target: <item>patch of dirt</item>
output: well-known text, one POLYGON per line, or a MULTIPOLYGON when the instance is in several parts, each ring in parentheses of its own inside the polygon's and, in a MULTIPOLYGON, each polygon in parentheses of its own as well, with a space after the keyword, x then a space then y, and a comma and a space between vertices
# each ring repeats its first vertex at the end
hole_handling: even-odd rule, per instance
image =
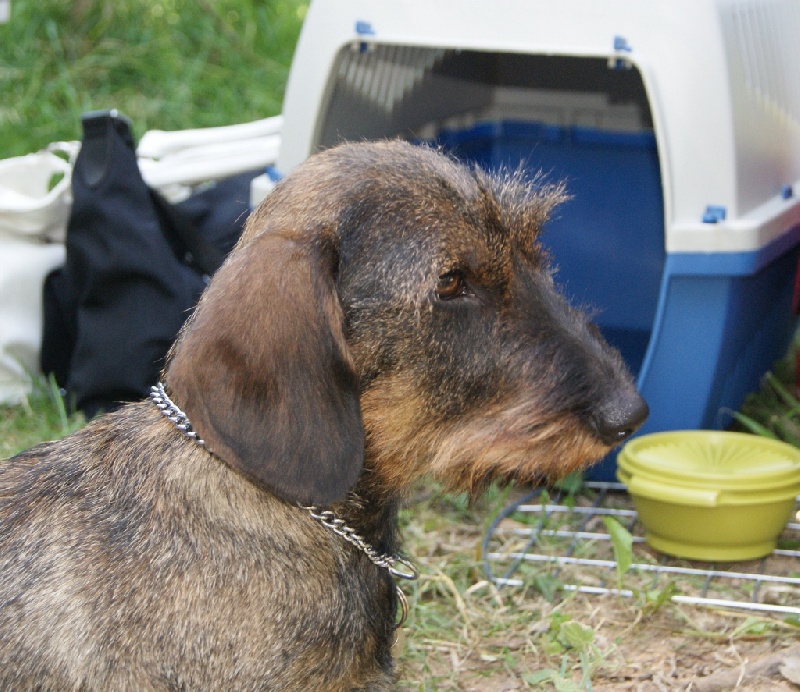
POLYGON ((781 621, 759 621, 760 627, 768 633, 759 635, 740 633, 743 625, 750 623, 757 630, 755 621, 740 613, 726 613, 703 608, 665 607, 657 614, 632 625, 619 619, 626 616, 625 609, 612 604, 611 611, 597 629, 598 636, 614 642, 615 646, 606 666, 599 670, 592 683, 593 690, 649 690, 678 689, 711 691, 734 689, 796 689, 781 672, 781 667, 800 660, 800 646, 790 632, 784 629, 781 621))
MULTIPOLYGON (((489 692, 530 689, 583 690, 696 690, 702 692, 721 690, 800 690, 800 619, 773 614, 643 600, 642 590, 629 597, 560 591, 548 601, 531 584, 536 575, 548 575, 546 566, 535 566, 525 578, 526 586, 498 588, 488 580, 476 549, 483 537, 490 510, 457 509, 433 501, 412 508, 406 533, 406 548, 422 572, 417 583, 403 585, 411 604, 410 620, 401 630, 396 652, 402 690, 455 690, 489 692)), ((800 559, 773 556, 769 570, 800 577, 800 559)), ((800 605, 794 593, 777 595, 778 602, 800 605)), ((556 573, 563 587, 567 572, 556 573)), ((754 565, 732 566, 749 572, 754 565)))
MULTIPOLYGON (((412 670, 405 664, 403 689, 454 690, 485 692, 539 688, 609 691, 632 690, 644 692, 664 690, 694 690, 708 692, 736 689, 749 690, 800 690, 800 632, 779 621, 758 620, 765 634, 737 634, 748 620, 748 616, 703 608, 666 606, 650 617, 642 618, 636 608, 608 595, 594 598, 577 597, 559 606, 557 613, 592 628, 597 654, 587 665, 595 668, 589 677, 584 676, 580 657, 567 650, 548 650, 547 619, 532 623, 528 635, 520 635, 513 626, 507 634, 495 632, 490 613, 486 623, 474 622, 475 631, 471 642, 427 642, 424 668, 412 670), (541 674, 546 669, 558 672, 558 684, 541 674)), ((412 645, 415 634, 411 631, 405 634, 404 646, 412 645)))

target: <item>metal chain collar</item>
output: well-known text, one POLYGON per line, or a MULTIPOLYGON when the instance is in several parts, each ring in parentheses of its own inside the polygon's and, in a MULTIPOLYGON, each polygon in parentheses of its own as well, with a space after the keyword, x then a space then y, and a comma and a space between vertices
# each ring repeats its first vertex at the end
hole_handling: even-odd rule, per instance
MULTIPOLYGON (((322 510, 312 505, 297 505, 309 513, 313 519, 364 553, 374 565, 386 569, 394 578, 413 580, 418 577, 418 571, 412 563, 405 558, 377 551, 358 533, 330 510, 322 510)), ((193 429, 187 415, 168 397, 163 382, 151 387, 150 398, 163 415, 174 424, 179 431, 199 445, 205 446, 204 442, 193 429)), ((396 583, 395 585, 396 593, 402 609, 401 617, 395 626, 399 627, 407 620, 408 604, 406 596, 396 583)))
POLYGON ((418 578, 418 572, 411 562, 401 557, 378 552, 371 546, 353 529, 329 510, 320 510, 314 506, 301 506, 317 521, 365 553, 370 560, 378 566, 387 569, 393 577, 411 580, 418 578))
POLYGON ((164 416, 173 423, 178 430, 201 446, 204 446, 204 442, 193 429, 186 414, 173 402, 166 393, 163 383, 159 382, 158 384, 151 387, 150 398, 159 409, 164 416))

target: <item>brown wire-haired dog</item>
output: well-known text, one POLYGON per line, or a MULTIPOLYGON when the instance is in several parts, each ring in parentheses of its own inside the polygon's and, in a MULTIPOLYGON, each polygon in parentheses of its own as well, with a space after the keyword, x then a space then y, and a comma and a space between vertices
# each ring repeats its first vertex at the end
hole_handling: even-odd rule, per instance
POLYGON ((397 562, 397 505, 414 480, 429 473, 453 488, 477 492, 496 477, 528 481, 566 473, 602 456, 639 426, 648 412, 618 355, 557 292, 536 235, 561 193, 555 188, 536 189, 518 176, 494 177, 463 166, 427 148, 387 142, 340 146, 311 158, 283 181, 249 220, 244 236, 208 288, 169 356, 162 389, 149 400, 100 418, 62 441, 41 445, 4 463, 0 475, 0 686, 4 689, 182 689, 381 690, 392 685, 391 645, 399 601, 389 569, 406 570, 397 562))

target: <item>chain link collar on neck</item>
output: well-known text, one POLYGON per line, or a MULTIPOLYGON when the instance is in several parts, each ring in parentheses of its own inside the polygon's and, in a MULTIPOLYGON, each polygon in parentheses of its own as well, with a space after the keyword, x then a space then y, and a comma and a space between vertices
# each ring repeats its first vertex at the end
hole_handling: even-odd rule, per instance
MULTIPOLYGON (((322 510, 312 505, 297 505, 309 513, 313 519, 364 553, 373 564, 385 569, 395 578, 413 580, 418 577, 418 571, 411 562, 401 557, 380 552, 367 543, 364 538, 330 510, 322 510)), ((187 415, 168 397, 163 382, 151 387, 150 398, 163 415, 184 435, 199 445, 205 446, 204 442, 193 429, 187 415)), ((408 602, 402 590, 395 584, 396 593, 402 609, 401 617, 395 627, 399 627, 405 622, 408 612, 408 602)))

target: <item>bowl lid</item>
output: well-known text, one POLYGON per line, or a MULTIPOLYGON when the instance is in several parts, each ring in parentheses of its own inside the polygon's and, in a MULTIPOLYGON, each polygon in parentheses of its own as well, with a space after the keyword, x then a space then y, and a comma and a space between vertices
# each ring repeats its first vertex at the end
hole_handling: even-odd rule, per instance
POLYGON ((749 491, 761 489, 771 489, 796 485, 795 493, 800 493, 800 449, 783 442, 745 433, 700 430, 653 433, 635 438, 624 446, 618 457, 618 464, 629 474, 643 475, 662 483, 706 488, 749 491))

